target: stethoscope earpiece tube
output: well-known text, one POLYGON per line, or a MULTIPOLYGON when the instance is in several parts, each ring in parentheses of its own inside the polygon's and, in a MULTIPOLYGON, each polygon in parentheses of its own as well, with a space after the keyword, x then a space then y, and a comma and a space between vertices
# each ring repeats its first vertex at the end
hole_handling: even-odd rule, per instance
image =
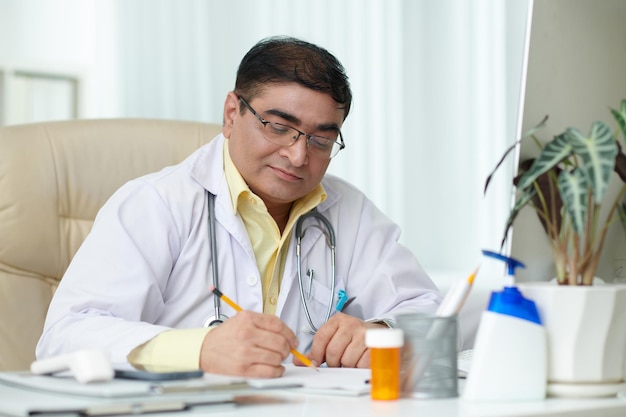
MULTIPOLYGON (((218 261, 216 237, 216 233, 215 228, 216 224, 215 211, 215 195, 207 191, 208 226, 209 232, 209 241, 211 253, 212 279, 214 288, 219 288, 218 261)), ((219 297, 214 297, 214 305, 215 317, 209 324, 205 323, 206 328, 223 322, 221 312, 221 301, 219 297)))
MULTIPOLYGON (((328 232, 327 241, 330 247, 331 257, 331 286, 327 312, 324 323, 329 320, 332 311, 336 280, 335 259, 335 248, 336 242, 334 230, 328 219, 321 214, 315 209, 314 209, 298 218, 295 228, 296 244, 297 273, 300 296, 304 312, 312 334, 316 333, 318 329, 314 324, 311 317, 304 292, 304 287, 302 277, 302 255, 301 251, 302 239, 304 237, 303 224, 307 218, 312 217, 322 222, 328 232)), ((313 270, 309 269, 310 284, 312 283, 313 277, 313 270)), ((310 298, 310 289, 308 295, 310 298)))

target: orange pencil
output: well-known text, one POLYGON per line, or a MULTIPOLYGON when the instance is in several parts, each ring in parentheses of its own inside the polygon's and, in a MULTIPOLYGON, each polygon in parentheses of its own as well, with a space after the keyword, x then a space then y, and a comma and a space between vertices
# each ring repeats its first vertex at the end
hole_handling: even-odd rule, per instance
MULTIPOLYGON (((243 310, 242 308, 219 290, 212 285, 209 290, 212 292, 222 300, 238 312, 243 310)), ((317 369, 310 359, 309 359, 297 350, 292 348, 290 352, 302 362, 307 366, 312 368, 317 371, 317 369)))

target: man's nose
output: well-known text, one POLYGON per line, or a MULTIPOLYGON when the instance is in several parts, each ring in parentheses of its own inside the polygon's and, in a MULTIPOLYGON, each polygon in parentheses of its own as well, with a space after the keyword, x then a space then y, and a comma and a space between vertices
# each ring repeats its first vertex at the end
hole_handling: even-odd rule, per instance
POLYGON ((307 160, 308 156, 308 137, 303 134, 299 134, 291 145, 285 148, 288 156, 293 166, 300 166, 305 164, 307 160))

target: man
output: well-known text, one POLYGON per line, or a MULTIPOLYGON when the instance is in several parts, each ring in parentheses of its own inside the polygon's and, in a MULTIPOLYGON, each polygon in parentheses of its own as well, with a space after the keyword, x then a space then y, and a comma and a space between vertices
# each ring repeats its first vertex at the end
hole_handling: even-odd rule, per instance
MULTIPOLYGON (((239 66, 235 88, 225 98, 223 132, 180 164, 127 183, 117 191, 99 212, 92 230, 71 263, 53 299, 37 350, 38 358, 91 347, 107 350, 114 362, 126 361, 149 368, 157 366, 260 377, 280 377, 292 348, 303 349, 314 363, 337 367, 369 367, 369 355, 363 341, 366 328, 388 325, 399 312, 433 312, 440 301, 439 292, 407 249, 398 244, 399 228, 383 215, 361 192, 338 178, 324 175, 333 156, 345 146, 340 129, 350 110, 352 95, 343 67, 329 51, 298 39, 277 37, 261 41, 248 52, 239 66), (219 324, 213 319, 215 297, 209 288, 214 285, 245 310, 238 313, 222 302, 220 312, 230 318, 219 324), (313 209, 331 224, 332 233, 323 226, 324 220, 309 218, 302 225, 301 260, 296 260, 296 220, 313 209), (333 261, 328 244, 331 233, 336 238, 336 257, 333 261), (340 293, 350 300, 343 305, 336 305, 340 293), (210 221, 209 209, 214 209, 215 221, 210 221)), ((359 146, 358 137, 351 144, 359 146)))

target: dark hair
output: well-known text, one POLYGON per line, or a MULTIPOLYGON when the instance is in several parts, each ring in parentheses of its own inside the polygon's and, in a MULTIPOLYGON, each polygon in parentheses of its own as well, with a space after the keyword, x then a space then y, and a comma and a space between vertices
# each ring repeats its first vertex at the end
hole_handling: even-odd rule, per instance
POLYGON ((277 83, 295 82, 307 88, 329 94, 345 110, 344 121, 347 116, 351 107, 352 95, 347 75, 341 63, 327 50, 302 40, 290 37, 271 37, 262 40, 253 46, 243 58, 238 69, 234 92, 250 101, 255 96, 261 93, 266 84, 277 83))

